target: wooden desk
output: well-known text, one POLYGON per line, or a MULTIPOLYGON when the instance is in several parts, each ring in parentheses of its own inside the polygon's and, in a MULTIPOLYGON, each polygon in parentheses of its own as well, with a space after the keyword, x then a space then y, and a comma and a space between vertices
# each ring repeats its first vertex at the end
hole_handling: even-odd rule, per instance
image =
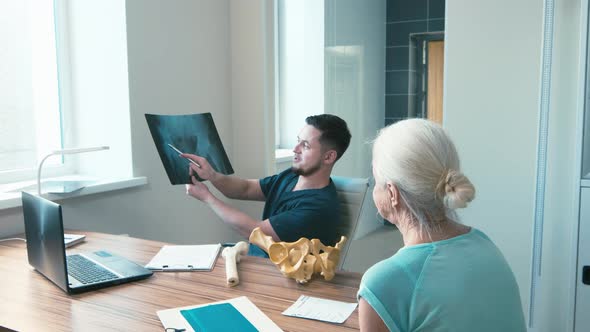
MULTIPOLYGON (((256 257, 244 257, 238 266, 240 284, 231 288, 226 286, 224 259, 220 257, 212 272, 156 272, 148 279, 88 292, 77 295, 69 296, 30 266, 27 259, 26 244, 21 241, 0 242, 0 325, 17 331, 88 331, 111 330, 132 331, 164 331, 156 314, 157 310, 207 303, 242 296, 246 296, 284 331, 358 331, 358 309, 341 325, 284 316, 280 313, 288 308, 301 294, 355 303, 361 274, 339 272, 331 282, 325 282, 321 276, 314 277, 308 285, 298 285, 294 280, 283 277, 280 272, 269 260, 256 257)), ((68 253, 105 249, 144 265, 155 255, 164 243, 122 236, 85 232, 87 241, 68 249, 68 253)))

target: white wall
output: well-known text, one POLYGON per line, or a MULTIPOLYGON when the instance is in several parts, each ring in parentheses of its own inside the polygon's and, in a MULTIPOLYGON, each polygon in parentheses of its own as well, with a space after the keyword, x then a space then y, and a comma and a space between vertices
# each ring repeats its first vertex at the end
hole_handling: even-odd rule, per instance
MULTIPOLYGON (((462 214, 463 222, 481 229, 493 239, 503 252, 512 268, 519 284, 525 313, 528 317, 530 289, 533 219, 536 180, 535 175, 540 88, 540 67, 543 25, 543 2, 530 0, 522 1, 481 1, 447 0, 446 5, 444 125, 454 140, 461 156, 464 173, 471 179, 477 190, 476 200, 462 214)), ((542 299, 536 314, 541 331, 564 331, 569 318, 567 293, 572 229, 573 225, 573 155, 575 120, 576 80, 579 1, 557 1, 554 74, 549 144, 543 266, 544 278, 542 299)))
MULTIPOLYGON (((230 10, 230 32, 231 66, 230 78, 231 84, 231 126, 233 133, 233 151, 231 159, 237 175, 244 178, 261 178, 275 173, 274 152, 275 146, 274 125, 275 121, 274 116, 275 111, 274 32, 273 26, 274 14, 273 1, 257 0, 244 1, 234 0, 229 2, 230 10)), ((263 203, 256 202, 234 201, 232 205, 258 219, 262 217, 263 203)))

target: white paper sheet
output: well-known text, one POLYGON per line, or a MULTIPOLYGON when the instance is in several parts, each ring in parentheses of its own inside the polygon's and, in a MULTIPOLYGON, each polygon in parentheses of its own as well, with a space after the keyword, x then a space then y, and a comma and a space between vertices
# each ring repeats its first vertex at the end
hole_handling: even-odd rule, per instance
POLYGON ((169 328, 186 329, 186 332, 194 332, 189 323, 184 318, 180 312, 182 310, 186 310, 213 304, 226 303, 230 303, 258 330, 264 332, 280 332, 284 331, 281 329, 252 302, 247 297, 244 296, 235 298, 229 300, 192 306, 163 310, 156 312, 164 328, 169 328))
POLYGON ((152 270, 171 271, 183 271, 204 270, 208 271, 213 268, 221 247, 221 244, 213 244, 209 245, 165 245, 160 250, 145 267, 152 270))
POLYGON ((357 303, 350 303, 319 298, 301 295, 297 301, 281 314, 283 315, 317 320, 334 323, 343 323, 352 313, 356 309, 357 303))
POLYGON ((68 248, 85 240, 86 235, 74 234, 64 234, 64 243, 66 248, 68 248))

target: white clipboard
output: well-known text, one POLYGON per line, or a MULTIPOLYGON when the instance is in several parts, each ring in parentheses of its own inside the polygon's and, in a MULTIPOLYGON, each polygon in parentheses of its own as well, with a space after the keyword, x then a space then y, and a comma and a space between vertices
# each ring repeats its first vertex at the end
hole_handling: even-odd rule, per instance
POLYGON ((145 267, 151 270, 158 271, 212 271, 221 248, 221 244, 211 244, 209 245, 165 245, 160 250, 145 267))

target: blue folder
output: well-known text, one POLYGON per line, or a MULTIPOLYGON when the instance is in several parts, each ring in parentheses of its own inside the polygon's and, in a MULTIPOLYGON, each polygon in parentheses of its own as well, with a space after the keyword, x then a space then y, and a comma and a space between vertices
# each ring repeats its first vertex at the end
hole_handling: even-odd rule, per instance
POLYGON ((186 310, 179 311, 195 331, 226 331, 255 332, 259 331, 233 306, 229 303, 222 303, 186 310))

